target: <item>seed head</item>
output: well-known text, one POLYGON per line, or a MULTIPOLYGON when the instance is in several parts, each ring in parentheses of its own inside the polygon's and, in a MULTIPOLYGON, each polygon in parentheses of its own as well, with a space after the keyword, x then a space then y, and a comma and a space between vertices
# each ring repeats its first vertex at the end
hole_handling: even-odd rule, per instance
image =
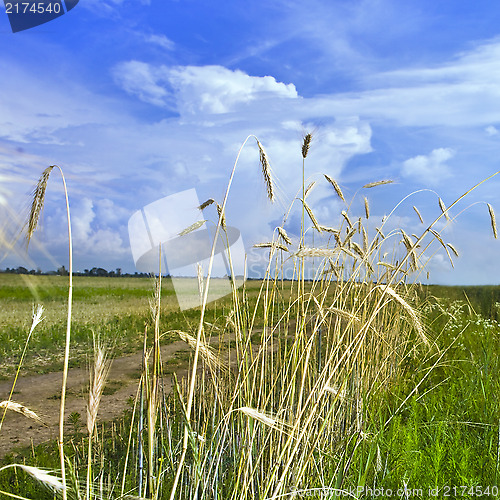
POLYGON ((310 133, 309 133, 304 136, 304 138, 302 148, 302 155, 304 159, 306 158, 309 151, 310 146, 312 138, 312 134, 310 133))

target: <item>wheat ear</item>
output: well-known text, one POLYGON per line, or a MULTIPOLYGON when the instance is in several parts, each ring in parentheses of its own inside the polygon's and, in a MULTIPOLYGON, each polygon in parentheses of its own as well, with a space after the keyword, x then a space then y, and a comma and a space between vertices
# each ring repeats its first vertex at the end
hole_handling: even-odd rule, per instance
POLYGON ((324 175, 325 179, 330 183, 339 197, 343 201, 345 202, 345 199, 342 191, 340 187, 336 181, 331 177, 325 174, 324 175))
POLYGON ((268 197, 271 202, 275 201, 274 200, 274 190, 272 178, 270 165, 267 154, 263 147, 261 143, 257 139, 257 144, 259 149, 260 157, 260 161, 262 169, 263 176, 266 184, 268 197))
POLYGON ((54 166, 48 166, 43 172, 39 179, 33 192, 33 197, 27 224, 27 243, 28 245, 37 227, 40 215, 44 205, 46 190, 50 174, 54 166))
MULTIPOLYGON (((38 481, 48 487, 55 491, 64 491, 64 486, 62 482, 57 477, 50 475, 48 471, 37 467, 29 466, 22 464, 10 464, 0 468, 0 471, 9 468, 13 468, 17 467, 23 470, 38 481)), ((21 497, 13 496, 16 498, 23 498, 21 497)))
POLYGON ((448 210, 445 205, 442 199, 439 196, 438 200, 439 206, 447 221, 449 221, 451 220, 448 213, 448 210))
POLYGON ((198 207, 199 210, 202 210, 206 208, 210 205, 216 202, 215 201, 213 198, 210 198, 207 200, 198 207))
POLYGON ((488 202, 487 204, 490 216, 491 224, 494 237, 496 239, 498 238, 497 227, 496 223, 496 219, 493 207, 488 202))
POLYGON ((416 208, 418 207, 413 206, 413 208, 419 218, 420 221, 423 225, 423 219, 418 209, 416 208))
POLYGON ((311 133, 307 133, 304 137, 303 141, 302 150, 302 155, 304 159, 307 157, 312 139, 312 135, 311 133))
POLYGON ((18 403, 8 400, 9 401, 4 401, 0 402, 0 407, 5 409, 14 411, 23 415, 29 418, 45 425, 41 418, 34 412, 22 404, 18 403))
POLYGON ((391 180, 379 180, 381 181, 372 182, 367 184, 362 187, 366 189, 368 188, 371 188, 382 185, 389 184, 393 183, 395 181, 391 180))
POLYGON ((292 241, 285 230, 280 226, 276 229, 278 229, 278 232, 281 237, 287 244, 291 245, 292 243, 292 241))
POLYGON ((365 196, 364 198, 364 202, 365 212, 366 219, 369 219, 370 213, 369 201, 368 200, 365 196))

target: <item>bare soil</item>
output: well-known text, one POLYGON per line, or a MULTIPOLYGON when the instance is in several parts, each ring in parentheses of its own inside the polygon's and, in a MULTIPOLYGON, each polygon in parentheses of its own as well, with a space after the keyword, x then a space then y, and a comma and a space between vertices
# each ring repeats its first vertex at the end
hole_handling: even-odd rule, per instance
MULTIPOLYGON (((18 379, 12 401, 24 405, 41 417, 45 425, 39 423, 18 413, 8 410, 0 432, 0 459, 15 449, 40 444, 49 440, 57 439, 62 378, 62 371, 48 374, 23 377, 18 379)), ((135 354, 113 359, 107 384, 99 408, 98 421, 109 421, 122 415, 128 404, 130 397, 135 398, 138 390, 143 354, 140 352, 135 354)), ((81 416, 80 423, 85 429, 89 381, 88 369, 76 368, 69 371, 65 411, 65 428, 69 434, 74 430, 67 417, 77 411, 81 416)), ((172 363, 180 352, 189 352, 190 348, 181 340, 161 347, 163 367, 173 366, 179 378, 187 374, 187 362, 181 360, 177 363, 172 363)), ((1 381, 0 386, 0 401, 7 400, 12 387, 12 381, 1 381)), ((165 389, 170 390, 170 376, 165 378, 165 389)), ((0 419, 4 409, 0 409, 0 419)))

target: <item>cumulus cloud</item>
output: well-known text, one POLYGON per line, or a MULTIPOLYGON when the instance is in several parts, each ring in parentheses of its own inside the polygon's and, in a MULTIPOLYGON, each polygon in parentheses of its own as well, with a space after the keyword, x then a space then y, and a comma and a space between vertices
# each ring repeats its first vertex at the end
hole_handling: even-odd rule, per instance
POLYGON ((138 61, 127 61, 116 65, 112 72, 116 83, 129 93, 135 95, 145 102, 159 106, 168 106, 174 97, 178 111, 182 114, 186 113, 191 114, 197 113, 220 114, 237 110, 240 106, 259 99, 273 98, 296 99, 298 95, 294 85, 277 82, 273 76, 255 77, 238 70, 231 70, 221 66, 181 66, 169 67, 164 65, 156 66, 138 61))
POLYGON ((146 63, 138 61, 129 61, 118 64, 113 70, 112 73, 116 83, 128 93, 136 96, 143 101, 158 106, 166 106, 168 97, 170 93, 162 84, 168 82, 163 70, 155 68, 146 63))
POLYGON ((206 66, 200 67, 188 66, 186 67, 176 67, 169 71, 169 80, 174 88, 183 108, 191 112, 224 113, 235 110, 241 104, 248 103, 257 99, 264 99, 268 97, 289 99, 298 97, 295 85, 278 82, 271 76, 258 77, 250 76, 239 70, 230 70, 221 66, 206 66))
POLYGON ((413 178, 418 181, 427 184, 434 185, 451 175, 449 166, 445 163, 455 156, 455 150, 448 148, 439 148, 434 150, 428 155, 419 155, 404 161, 402 169, 403 176, 413 178))

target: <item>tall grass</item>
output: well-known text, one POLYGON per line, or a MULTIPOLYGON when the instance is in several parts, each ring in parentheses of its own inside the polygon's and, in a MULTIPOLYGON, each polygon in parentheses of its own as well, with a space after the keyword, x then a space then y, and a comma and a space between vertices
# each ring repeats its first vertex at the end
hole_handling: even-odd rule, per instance
MULTIPOLYGON (((218 222, 208 269, 199 277, 201 304, 197 326, 190 331, 160 331, 161 268, 152 306, 153 315, 145 330, 142 385, 131 413, 127 445, 113 454, 105 447, 103 432, 101 446, 92 448, 98 404, 89 407, 88 443, 77 452, 87 460, 73 464, 72 495, 79 496, 78 478, 86 476, 86 498, 217 499, 276 499, 304 495, 335 498, 341 495, 353 466, 359 467, 357 485, 365 485, 373 460, 377 473, 382 470, 380 449, 369 444, 369 457, 360 463, 360 453, 371 440, 374 408, 404 386, 403 403, 411 399, 422 381, 409 388, 403 383, 409 367, 430 366, 429 373, 438 365, 444 354, 427 328, 418 292, 418 279, 435 245, 452 249, 436 228, 441 219, 451 220, 450 210, 477 185, 447 207, 438 197, 439 215, 418 235, 407 235, 403 229, 387 229, 393 213, 379 222, 372 219, 368 197, 363 197, 363 217, 353 211, 353 200, 347 201, 338 182, 325 173, 326 182, 345 205, 336 228, 324 225, 306 200, 314 185, 306 186, 307 157, 313 136, 307 134, 302 145, 302 185, 270 242, 257 245, 267 256, 262 284, 255 300, 250 300, 245 288, 238 290, 234 280, 229 311, 225 311, 215 350, 207 335, 206 309, 216 240, 225 230, 225 209, 241 148, 232 171, 225 195, 220 204, 211 199, 199 208, 207 209, 213 203, 217 209, 218 222), (160 356, 161 338, 175 333, 194 349, 188 379, 172 381, 172 391, 168 392, 160 356), (302 214, 300 235, 293 240, 286 228, 298 202, 302 214), (102 487, 95 491, 92 486, 98 479, 102 487), (294 279, 283 279, 290 271, 294 279), (149 328, 154 332, 151 340, 147 334, 149 328), (142 474, 144 462, 148 474, 142 474)), ((274 199, 274 181, 269 159, 261 143, 257 140, 262 171, 270 200, 274 199)), ((91 401, 98 401, 105 354, 96 357, 91 401)), ((386 189, 389 179, 366 184, 363 189, 386 189)), ((381 428, 397 421, 401 404, 381 428)), ((495 237, 496 225, 493 209, 488 205, 495 237)), ((66 494, 64 463, 61 459, 63 480, 62 495, 66 494)), ((115 439, 111 444, 113 450, 119 447, 115 439)))

